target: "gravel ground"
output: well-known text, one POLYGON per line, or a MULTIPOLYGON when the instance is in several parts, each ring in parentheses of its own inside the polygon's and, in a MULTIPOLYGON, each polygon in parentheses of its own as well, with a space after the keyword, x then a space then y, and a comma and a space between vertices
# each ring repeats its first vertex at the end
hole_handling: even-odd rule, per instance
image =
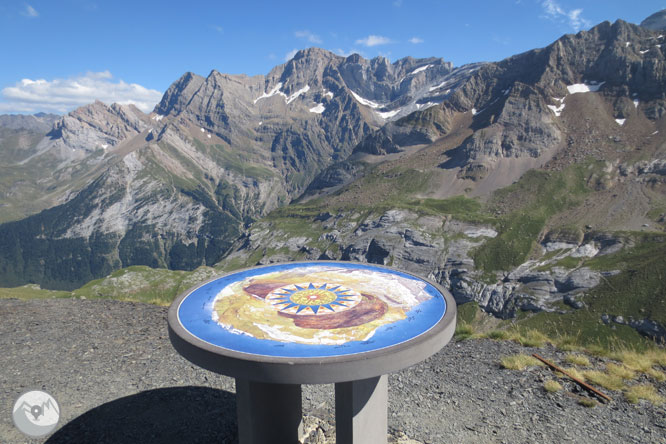
MULTIPOLYGON (((236 442, 234 379, 201 370, 179 356, 170 345, 166 325, 166 308, 134 303, 66 299, 25 301, 0 299, 0 406, 0 443, 40 442, 57 443, 91 443, 236 442), (13 404, 20 394, 31 389, 41 389, 54 396, 61 406, 61 418, 56 431, 45 440, 28 440, 13 426, 11 415, 13 404)), ((666 443, 666 409, 643 402, 634 405, 626 403, 619 392, 611 393, 614 402, 590 408, 578 404, 581 394, 574 384, 565 383, 562 391, 550 395, 543 390, 543 381, 553 376, 549 369, 536 367, 523 371, 504 370, 498 365, 502 356, 536 352, 559 363, 564 355, 551 348, 535 349, 523 348, 513 343, 478 340, 452 343, 426 361, 389 377, 389 441, 402 444, 443 443, 666 443)), ((309 443, 334 443, 333 385, 303 386, 303 402, 309 443)), ((658 389, 666 397, 666 383, 661 383, 658 389)))

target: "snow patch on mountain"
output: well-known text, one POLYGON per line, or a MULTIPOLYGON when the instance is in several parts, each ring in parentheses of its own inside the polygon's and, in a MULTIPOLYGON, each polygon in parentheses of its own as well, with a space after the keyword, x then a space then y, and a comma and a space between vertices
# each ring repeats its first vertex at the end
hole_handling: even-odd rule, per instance
POLYGON ((589 92, 597 92, 600 88, 605 82, 598 82, 592 81, 589 83, 580 83, 566 86, 569 94, 584 93, 589 92))
POLYGON ((417 103, 416 105, 416 109, 419 110, 424 110, 429 108, 438 104, 439 103, 433 102, 426 102, 428 103, 421 104, 417 103))
POLYGON ((565 108, 565 104, 563 103, 559 106, 551 105, 547 105, 548 108, 552 110, 557 117, 559 117, 564 109, 565 108))
POLYGON ((282 82, 279 82, 271 91, 267 93, 265 92, 252 103, 256 104, 261 99, 269 98, 275 95, 281 95, 285 97, 286 99, 286 94, 282 93, 280 90, 283 86, 282 82))
POLYGON ((383 119, 388 119, 398 114, 402 110, 398 109, 396 110, 394 110, 386 112, 377 112, 378 115, 383 119))
POLYGON ((305 93, 310 90, 310 86, 306 85, 302 88, 297 91, 288 97, 284 92, 280 91, 284 83, 280 82, 269 92, 264 92, 260 97, 256 98, 253 102, 255 104, 260 100, 272 97, 276 95, 279 95, 285 98, 286 104, 290 104, 292 102, 301 95, 305 93))
POLYGON ((322 113, 325 111, 325 108, 323 103, 319 103, 314 107, 309 109, 310 112, 313 113, 321 114, 322 113))
POLYGON ((350 90, 351 93, 356 100, 363 105, 368 106, 372 108, 376 108, 380 107, 380 105, 372 101, 366 99, 360 96, 354 92, 350 90))
POLYGON ((305 86, 297 91, 286 99, 286 103, 289 104, 292 102, 302 94, 306 93, 310 88, 310 86, 306 84, 305 86))
POLYGON ((414 75, 418 73, 426 70, 432 67, 433 66, 432 64, 428 64, 428 65, 423 66, 416 69, 409 73, 408 76, 410 75, 414 75))
POLYGON ((438 85, 429 88, 430 93, 431 92, 434 91, 443 87, 448 83, 449 83, 449 80, 446 80, 444 81, 438 85))

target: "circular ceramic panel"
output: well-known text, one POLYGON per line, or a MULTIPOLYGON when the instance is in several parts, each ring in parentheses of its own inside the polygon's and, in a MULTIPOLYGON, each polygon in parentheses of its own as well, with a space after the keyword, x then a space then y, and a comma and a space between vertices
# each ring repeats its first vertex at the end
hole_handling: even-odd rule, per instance
POLYGON ((447 303, 441 291, 423 279, 389 268, 365 264, 338 262, 309 262, 279 264, 238 271, 207 282, 180 296, 174 303, 179 331, 184 329, 185 334, 205 343, 207 349, 216 349, 223 355, 228 351, 260 356, 283 358, 320 358, 346 356, 386 349, 414 340, 429 331, 441 321, 447 312, 447 303))
POLYGON ((307 282, 298 284, 290 284, 273 291, 268 294, 264 300, 281 313, 295 314, 303 316, 316 315, 323 315, 337 313, 353 308, 361 302, 363 298, 358 292, 337 284, 307 282))

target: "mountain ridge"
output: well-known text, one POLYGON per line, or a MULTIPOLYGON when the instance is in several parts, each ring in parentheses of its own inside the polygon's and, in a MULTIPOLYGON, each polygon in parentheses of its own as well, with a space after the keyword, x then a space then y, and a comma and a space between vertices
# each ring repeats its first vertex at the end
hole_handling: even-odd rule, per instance
MULTIPOLYGON (((67 178, 94 180, 81 187, 70 187, 63 206, 35 215, 21 223, 0 225, 7 243, 31 258, 34 250, 43 265, 13 264, 5 266, 4 284, 18 285, 25 279, 60 288, 72 288, 121 266, 144 265, 189 269, 218 261, 245 224, 300 195, 317 172, 334 160, 345 158, 363 135, 392 117, 375 110, 379 105, 356 94, 346 83, 356 75, 373 77, 375 86, 362 94, 377 90, 384 94, 403 95, 406 102, 417 104, 424 82, 441 83, 437 73, 449 74, 450 64, 432 59, 404 59, 391 66, 384 58, 368 61, 359 57, 343 58, 319 49, 302 50, 290 61, 273 69, 268 76, 225 75, 213 70, 206 78, 188 72, 170 86, 153 112, 147 115, 132 107, 95 103, 75 110, 58 121, 24 164, 46 160, 55 167, 56 192, 62 177, 67 187, 67 178), (74 275, 59 282, 48 268, 59 268, 57 256, 47 252, 62 244, 73 245, 74 275), (183 217, 165 217, 170 211, 183 217), (38 235, 31 227, 41 227, 38 235), (405 83, 402 93, 396 87, 405 83), (95 250, 106 252, 95 257, 95 250)), ((3 259, 10 261, 12 255, 6 252, 3 259)))

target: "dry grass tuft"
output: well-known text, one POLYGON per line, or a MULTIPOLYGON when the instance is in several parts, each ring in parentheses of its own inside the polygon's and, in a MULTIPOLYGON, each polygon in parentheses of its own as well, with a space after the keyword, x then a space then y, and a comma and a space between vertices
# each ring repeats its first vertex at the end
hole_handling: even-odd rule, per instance
POLYGON ((528 367, 533 366, 545 366, 542 362, 531 356, 523 354, 518 354, 516 355, 506 356, 501 359, 501 366, 506 369, 517 370, 522 370, 528 367))
POLYGON ((630 380, 636 378, 636 372, 633 370, 628 368, 623 365, 619 365, 611 363, 606 365, 606 371, 609 375, 618 377, 624 380, 630 380))
POLYGON ((464 322, 460 322, 456 327, 455 332, 455 337, 459 339, 466 339, 473 335, 474 334, 474 330, 472 326, 471 325, 464 322))
POLYGON ((586 356, 579 354, 570 353, 566 355, 565 359, 568 363, 584 367, 588 367, 592 365, 591 364, 589 360, 586 356))
POLYGON ((490 339, 497 340, 508 340, 512 339, 512 334, 509 332, 505 330, 494 330, 489 332, 484 336, 490 339))
POLYGON ((666 373, 663 372, 659 370, 654 369, 650 369, 645 373, 654 379, 658 382, 662 382, 666 381, 666 373))
POLYGON ((556 339, 557 346, 560 350, 567 351, 577 351, 582 350, 583 347, 580 344, 579 336, 564 335, 556 339))
POLYGON ((523 346, 528 347, 534 347, 539 348, 543 347, 547 343, 551 343, 550 339, 542 333, 536 330, 529 330, 522 335, 518 338, 518 342, 523 346))
POLYGON ((588 408, 592 408, 596 406, 598 404, 595 400, 585 397, 580 397, 578 401, 579 404, 583 406, 588 408))
POLYGON ((618 360, 624 364, 629 369, 644 373, 649 371, 655 363, 654 358, 657 356, 649 352, 640 353, 635 351, 626 350, 616 352, 611 355, 611 358, 618 360))
POLYGON ((628 402, 633 403, 637 403, 641 399, 646 400, 650 402, 656 406, 661 405, 666 400, 658 394, 654 386, 649 384, 640 384, 629 387, 625 391, 625 396, 628 402))
POLYGON ((625 387, 623 379, 621 377, 613 375, 599 371, 593 370, 589 370, 584 372, 583 372, 588 381, 596 385, 600 386, 609 390, 621 390, 625 387))
POLYGON ((650 357, 653 363, 661 366, 666 367, 666 349, 662 348, 654 348, 644 353, 650 357))
POLYGON ((554 380, 548 380, 544 382, 544 388, 547 392, 551 393, 556 392, 562 389, 562 385, 558 382, 554 380))
MULTIPOLYGON (((563 370, 567 371, 570 375, 583 381, 587 380, 586 379, 584 374, 576 368, 574 367, 570 367, 568 368, 563 368, 563 370)), ((557 375, 562 378, 567 378, 569 377, 563 374, 564 373, 556 372, 556 376, 557 375)))

